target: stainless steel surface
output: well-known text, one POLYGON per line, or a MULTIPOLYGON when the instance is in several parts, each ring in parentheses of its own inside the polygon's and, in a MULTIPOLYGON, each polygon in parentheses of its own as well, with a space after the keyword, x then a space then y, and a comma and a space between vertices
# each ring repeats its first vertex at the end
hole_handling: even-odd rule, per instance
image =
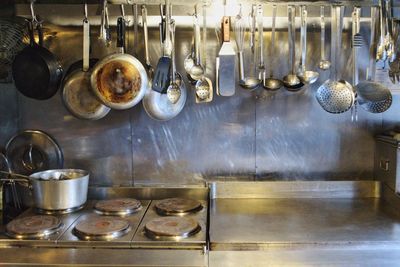
POLYGON ((267 251, 210 251, 209 256, 209 267, 238 267, 247 266, 251 267, 266 266, 353 266, 396 266, 400 259, 399 255, 400 251, 399 247, 387 248, 384 244, 380 247, 376 248, 338 248, 334 249, 318 248, 302 248, 280 249, 274 249, 267 251))
POLYGON ((145 227, 147 223, 154 219, 163 217, 157 213, 155 206, 160 200, 154 200, 152 202, 138 228, 132 241, 132 248, 149 248, 190 249, 202 249, 206 246, 207 226, 207 201, 200 201, 203 209, 197 212, 192 213, 184 215, 185 217, 194 219, 198 223, 201 228, 200 232, 199 232, 194 235, 179 239, 163 240, 154 240, 150 238, 146 235, 145 227))
POLYGON ((137 230, 140 223, 150 204, 150 201, 146 200, 141 201, 143 208, 139 212, 122 217, 116 217, 126 220, 130 223, 130 230, 127 234, 117 238, 108 240, 92 240, 82 241, 74 234, 73 230, 77 223, 83 220, 88 219, 92 216, 103 216, 101 215, 95 215, 95 212, 91 209, 87 209, 81 212, 79 217, 68 229, 61 237, 57 239, 57 246, 62 247, 92 247, 99 248, 103 247, 122 248, 130 248, 132 239, 133 239, 134 235, 137 230))
MULTIPOLYGON (((82 121, 76 119, 64 108, 60 97, 55 97, 40 104, 17 94, 10 84, 1 84, 0 140, 6 141, 19 129, 33 128, 42 129, 54 136, 64 150, 65 166, 91 170, 90 184, 95 186, 170 185, 201 185, 206 180, 226 181, 231 180, 332 180, 373 179, 374 133, 397 124, 398 98, 394 98, 392 108, 382 115, 369 114, 361 109, 359 113, 359 121, 357 125, 350 124, 348 114, 332 115, 321 110, 313 95, 321 82, 317 82, 302 94, 292 94, 284 91, 273 94, 266 92, 249 94, 237 87, 235 96, 229 98, 215 97, 213 102, 205 105, 194 105, 194 92, 188 89, 188 100, 182 113, 170 121, 161 123, 150 119, 142 108, 138 106, 124 112, 112 111, 101 121, 82 121), (177 139, 171 137, 181 135, 185 137, 177 139)), ((46 47, 62 58, 65 68, 81 57, 81 43, 82 1, 75 5, 56 4, 52 2, 47 4, 37 4, 36 8, 46 22, 46 47)), ((194 10, 192 4, 173 9, 177 17, 177 69, 183 71, 183 59, 190 52, 192 18, 186 13, 194 10)), ((319 63, 320 39, 319 26, 312 28, 312 24, 319 22, 320 2, 312 2, 316 6, 308 5, 309 19, 308 47, 311 52, 309 62, 311 67, 319 63)), ((277 4, 277 29, 275 53, 278 58, 287 58, 286 5, 277 4)), ((156 25, 159 21, 158 7, 148 6, 149 16, 149 50, 152 66, 156 64, 160 51, 156 25)), ((206 55, 208 64, 207 74, 214 82, 215 58, 219 47, 213 33, 213 17, 221 8, 209 7, 209 35, 206 55)), ((115 51, 115 42, 107 49, 97 42, 99 18, 96 14, 98 7, 97 2, 89 6, 89 18, 92 22, 92 57, 102 58, 106 54, 115 51)), ((345 33, 343 37, 343 52, 339 59, 342 63, 341 76, 350 79, 350 39, 347 33, 349 21, 345 20, 345 33)), ((369 40, 369 8, 362 8, 361 32, 368 46, 369 40)), ((365 70, 367 66, 368 50, 366 45, 360 51, 360 77, 365 77, 365 70)), ((276 78, 287 74, 287 61, 274 62, 276 78)), ((271 28, 271 4, 264 4, 265 23, 265 29, 271 28)), ((120 14, 119 6, 110 5, 111 23, 115 25, 116 17, 120 14)), ((16 6, 16 13, 20 15, 29 14, 29 7, 25 4, 16 6)), ((327 27, 326 46, 330 50, 330 21, 327 17, 327 27)), ((139 34, 139 58, 143 60, 143 35, 139 34)), ((267 44, 271 39, 270 31, 265 31, 264 37, 267 44)), ((328 77, 329 72, 320 73, 322 82, 328 77)), ((329 15, 329 6, 324 9, 329 15)), ((133 21, 128 11, 127 18, 133 21)), ((245 57, 245 63, 252 59, 245 57)), ((361 6, 369 1, 362 1, 361 6)))
POLYGON ((89 174, 87 171, 72 169, 62 169, 58 170, 49 170, 35 173, 29 176, 30 183, 32 186, 32 193, 34 205, 37 208, 45 210, 60 210, 73 209, 81 206, 86 203, 89 180, 89 174), (66 176, 69 178, 61 180, 61 176, 66 176))
POLYGON ((41 248, 4 248, 0 250, 1 257, 0 262, 3 266, 26 266, 26 262, 30 262, 39 266, 55 266, 72 265, 72 264, 84 266, 134 266, 141 267, 145 266, 156 267, 176 266, 187 267, 204 267, 208 266, 208 255, 198 250, 165 250, 161 249, 157 250, 127 249, 119 249, 118 252, 114 250, 98 248, 96 249, 85 248, 75 249, 41 248))
POLYGON ((274 181, 272 182, 215 182, 210 184, 210 199, 216 199, 220 198, 225 199, 240 199, 255 198, 257 199, 270 198, 274 199, 279 198, 287 199, 300 198, 340 198, 379 198, 380 194, 381 186, 380 182, 374 181, 274 181))
POLYGON ((317 199, 294 198, 290 199, 216 199, 210 202, 210 250, 263 250, 278 247, 315 247, 322 246, 339 248, 345 246, 368 246, 372 247, 385 245, 398 247, 400 243, 400 217, 395 208, 383 205, 379 198, 329 198, 317 199))

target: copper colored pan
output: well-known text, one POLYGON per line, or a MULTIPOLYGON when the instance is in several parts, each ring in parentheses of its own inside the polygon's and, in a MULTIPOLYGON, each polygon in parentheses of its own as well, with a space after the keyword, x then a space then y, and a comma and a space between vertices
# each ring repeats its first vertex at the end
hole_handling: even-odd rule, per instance
POLYGON ((100 101, 110 108, 122 110, 123 109, 128 109, 132 107, 142 100, 146 90, 148 82, 148 79, 146 71, 142 64, 133 56, 128 54, 124 54, 125 32, 125 20, 121 17, 119 17, 117 25, 117 45, 120 49, 122 53, 113 54, 104 58, 95 65, 91 75, 91 86, 93 91, 100 101))

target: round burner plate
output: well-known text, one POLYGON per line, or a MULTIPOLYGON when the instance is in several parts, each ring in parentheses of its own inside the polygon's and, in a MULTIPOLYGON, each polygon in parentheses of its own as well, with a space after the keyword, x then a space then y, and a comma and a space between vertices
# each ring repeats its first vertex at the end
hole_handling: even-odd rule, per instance
POLYGON ((128 221, 121 219, 113 217, 101 216, 89 216, 81 221, 77 223, 74 229, 74 233, 79 239, 84 240, 111 240, 122 236, 128 233, 130 229, 130 225, 128 221))
POLYGON ((129 215, 135 213, 141 209, 142 207, 141 202, 138 200, 130 198, 120 198, 122 199, 103 200, 96 203, 94 208, 96 212, 102 215, 115 215, 122 216, 129 215))
POLYGON ((196 200, 191 199, 175 198, 170 198, 168 199, 160 200, 160 201, 156 203, 155 208, 157 212, 161 215, 185 215, 190 213, 194 213, 199 211, 203 208, 200 202, 196 200))
POLYGON ((35 212, 39 214, 54 215, 59 215, 72 213, 80 210, 84 208, 85 205, 83 205, 73 208, 66 209, 60 210, 46 210, 38 208, 35 209, 35 212))
POLYGON ((13 238, 20 239, 44 239, 53 234, 59 231, 63 226, 63 225, 60 219, 54 216, 48 215, 36 215, 32 216, 26 217, 16 219, 7 224, 6 229, 7 235, 13 238))
POLYGON ((150 238, 156 240, 177 240, 189 237, 199 232, 201 228, 197 221, 191 218, 185 217, 169 216, 171 217, 164 217, 156 218, 146 223, 145 228, 145 234, 150 238))

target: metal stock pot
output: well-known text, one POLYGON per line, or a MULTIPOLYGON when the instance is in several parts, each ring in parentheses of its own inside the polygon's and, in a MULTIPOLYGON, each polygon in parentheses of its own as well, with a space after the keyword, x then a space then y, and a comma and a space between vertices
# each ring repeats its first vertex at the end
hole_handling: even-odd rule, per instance
POLYGON ((50 170, 34 173, 28 177, 20 175, 10 174, 8 179, 0 179, 4 181, 9 180, 21 182, 28 182, 32 192, 34 207, 38 209, 48 211, 77 209, 85 204, 87 200, 87 196, 89 177, 89 172, 77 169, 58 169, 56 170, 50 170))

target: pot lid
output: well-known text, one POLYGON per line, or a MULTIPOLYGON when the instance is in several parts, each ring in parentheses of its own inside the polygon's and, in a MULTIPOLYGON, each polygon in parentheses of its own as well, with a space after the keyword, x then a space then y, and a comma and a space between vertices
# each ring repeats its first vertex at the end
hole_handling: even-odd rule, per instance
POLYGON ((60 147, 54 139, 44 132, 37 130, 26 130, 11 138, 6 145, 6 156, 9 161, 10 167, 12 172, 24 175, 29 175, 36 172, 51 169, 59 169, 63 167, 63 154, 60 147))

